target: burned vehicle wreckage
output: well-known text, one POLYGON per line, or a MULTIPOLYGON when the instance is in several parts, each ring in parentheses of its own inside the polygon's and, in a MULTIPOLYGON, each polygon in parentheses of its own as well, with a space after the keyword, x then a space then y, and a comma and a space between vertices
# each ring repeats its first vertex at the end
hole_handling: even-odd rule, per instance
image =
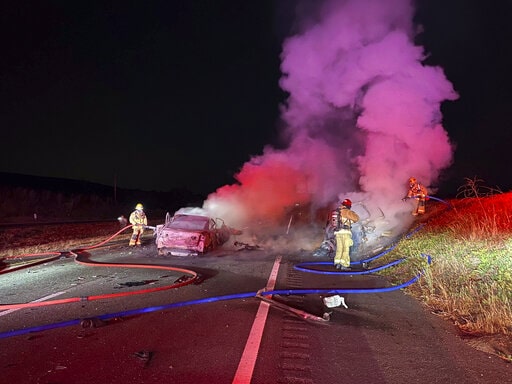
MULTIPOLYGON (((354 204, 352 208, 360 217, 360 221, 353 224, 352 229, 353 246, 351 248, 351 256, 356 259, 378 252, 393 242, 394 234, 399 232, 400 228, 396 228, 397 224, 387 218, 382 210, 378 207, 371 207, 363 201, 359 201, 354 204)), ((286 233, 290 232, 292 227, 298 224, 302 224, 307 226, 313 223, 321 228, 321 234, 323 238, 317 246, 312 251, 312 256, 318 258, 333 259, 336 250, 335 227, 332 221, 332 214, 340 204, 333 203, 326 206, 318 207, 313 207, 309 204, 297 204, 289 207, 285 212, 286 222, 282 221, 282 225, 287 225, 286 233)))
POLYGON ((206 215, 178 213, 172 216, 167 212, 165 223, 156 226, 155 232, 157 249, 159 255, 163 255, 170 254, 176 256, 186 256, 203 254, 218 248, 227 242, 232 234, 237 234, 239 232, 227 226, 222 219, 214 219, 206 215))
MULTIPOLYGON (((295 235, 304 236, 303 228, 310 230, 314 228, 315 236, 322 235, 323 239, 312 239, 312 244, 320 240, 311 251, 313 257, 333 258, 336 245, 334 239, 334 229, 330 220, 332 207, 315 208, 308 204, 297 204, 285 208, 277 227, 261 221, 255 220, 258 230, 242 231, 226 225, 223 219, 216 218, 202 210, 179 210, 172 215, 168 213, 165 218, 165 223, 153 227, 158 255, 189 256, 201 255, 216 250, 238 235, 242 235, 246 238, 269 245, 278 239, 286 238, 292 242, 295 235)), ((392 241, 393 225, 386 219, 381 209, 371 209, 361 202, 354 203, 354 208, 361 218, 360 222, 354 224, 353 238, 354 244, 352 250, 354 258, 381 249, 392 241)), ((260 245, 245 243, 236 238, 232 246, 238 250, 248 250, 263 249, 260 245)))

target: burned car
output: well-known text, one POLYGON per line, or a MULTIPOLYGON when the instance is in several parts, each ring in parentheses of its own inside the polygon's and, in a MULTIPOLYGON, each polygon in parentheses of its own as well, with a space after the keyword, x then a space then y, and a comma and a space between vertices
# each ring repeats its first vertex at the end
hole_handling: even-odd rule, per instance
POLYGON ((206 253, 219 247, 228 241, 233 231, 224 222, 222 219, 214 219, 206 215, 190 214, 176 214, 171 217, 168 213, 164 224, 157 225, 155 233, 156 237, 156 243, 159 255, 164 255, 169 254, 179 256, 197 255, 206 253))

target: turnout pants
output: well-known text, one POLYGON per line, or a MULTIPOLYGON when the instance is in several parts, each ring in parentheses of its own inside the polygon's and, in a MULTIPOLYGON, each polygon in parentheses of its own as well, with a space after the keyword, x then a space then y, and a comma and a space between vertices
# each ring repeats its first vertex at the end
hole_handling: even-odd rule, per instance
POLYGON ((345 267, 350 267, 350 248, 353 244, 352 235, 351 230, 347 229, 341 229, 335 232, 336 244, 336 252, 334 260, 335 265, 339 264, 345 267))
POLYGON ((425 203, 426 199, 421 197, 419 198, 417 198, 417 203, 415 211, 413 211, 413 215, 420 215, 425 213, 425 203))
POLYGON ((129 242, 129 246, 141 245, 141 238, 144 231, 144 227, 141 225, 135 225, 131 228, 133 229, 133 233, 132 234, 129 242))

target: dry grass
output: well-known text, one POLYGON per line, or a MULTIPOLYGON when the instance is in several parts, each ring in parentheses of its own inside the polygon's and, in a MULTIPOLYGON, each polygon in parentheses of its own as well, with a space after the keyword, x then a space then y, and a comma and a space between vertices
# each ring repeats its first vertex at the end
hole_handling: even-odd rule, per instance
POLYGON ((467 197, 451 201, 452 209, 440 209, 427 218, 423 228, 410 238, 402 240, 387 258, 406 257, 411 261, 402 267, 403 273, 414 273, 425 267, 425 275, 418 283, 408 287, 407 291, 422 301, 434 312, 452 321, 460 330, 462 334, 489 337, 493 336, 507 340, 509 347, 500 356, 512 361, 512 193, 487 196, 467 197), (432 263, 427 269, 422 254, 429 254, 432 258, 432 263))
MULTIPOLYGON (((103 241, 121 229, 118 222, 105 222, 103 223, 87 223, 62 225, 52 224, 36 226, 26 226, 0 229, 0 258, 10 257, 29 254, 49 252, 56 252, 67 251, 79 247, 84 247, 93 245, 103 241)), ((129 233, 126 231, 119 235, 116 239, 128 239, 129 233)))

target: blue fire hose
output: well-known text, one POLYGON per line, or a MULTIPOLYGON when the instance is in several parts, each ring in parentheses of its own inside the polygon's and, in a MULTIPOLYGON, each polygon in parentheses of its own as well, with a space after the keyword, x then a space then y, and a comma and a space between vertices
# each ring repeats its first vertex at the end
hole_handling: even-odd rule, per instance
MULTIPOLYGON (((309 289, 279 290, 250 292, 227 295, 180 302, 157 306, 141 308, 127 311, 105 314, 89 319, 78 319, 22 329, 0 333, 0 339, 36 332, 75 325, 83 325, 88 322, 92 324, 94 319, 100 322, 108 321, 112 319, 188 306, 221 301, 259 297, 275 295, 306 295, 311 294, 324 295, 347 294, 363 294, 389 292, 405 288, 416 282, 424 273, 423 270, 409 280, 401 284, 393 286, 372 288, 332 289, 309 289)), ((332 262, 308 262, 295 265, 294 268, 300 271, 313 273, 354 275, 361 274, 370 274, 400 264, 406 260, 402 258, 376 268, 359 271, 323 271, 307 268, 316 265, 332 265, 332 262)), ((395 248, 397 244, 394 245, 382 252, 372 257, 362 260, 351 262, 351 266, 370 262, 375 260, 388 253, 395 248)), ((422 254, 427 260, 428 264, 431 264, 431 256, 422 254)), ((405 237, 409 237, 422 227, 418 227, 405 237)), ((446 204, 451 205, 440 199, 433 198, 446 204)))

